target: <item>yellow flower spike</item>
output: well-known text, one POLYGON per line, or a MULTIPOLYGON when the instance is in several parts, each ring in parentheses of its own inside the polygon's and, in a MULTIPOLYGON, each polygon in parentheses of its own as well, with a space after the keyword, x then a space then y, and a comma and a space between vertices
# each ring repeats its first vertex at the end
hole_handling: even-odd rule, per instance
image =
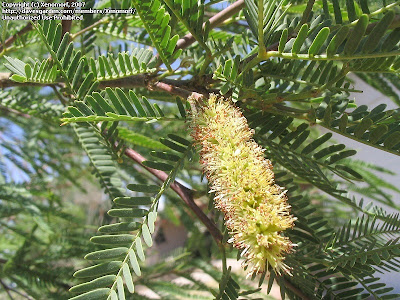
POLYGON ((284 263, 285 253, 290 252, 295 245, 286 237, 282 236, 283 231, 294 226, 295 218, 289 212, 290 207, 284 190, 274 183, 274 175, 271 162, 263 157, 264 150, 252 139, 255 130, 250 129, 245 118, 239 109, 233 106, 230 102, 211 94, 208 100, 200 104, 189 98, 193 107, 192 118, 192 136, 201 147, 200 154, 203 170, 210 184, 210 192, 215 192, 214 204, 216 208, 224 212, 225 216, 225 223, 232 236, 228 241, 237 248, 242 250, 241 254, 245 257, 244 266, 248 267, 249 275, 264 272, 269 265, 280 275, 282 271, 290 274, 290 268, 284 263))

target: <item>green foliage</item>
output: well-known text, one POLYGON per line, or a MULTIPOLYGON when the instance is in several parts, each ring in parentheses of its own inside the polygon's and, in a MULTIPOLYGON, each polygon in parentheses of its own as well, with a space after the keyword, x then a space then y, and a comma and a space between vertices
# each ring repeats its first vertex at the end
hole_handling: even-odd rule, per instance
POLYGON ((103 139, 101 135, 92 128, 88 126, 82 126, 80 127, 74 126, 74 130, 82 147, 86 153, 93 167, 93 172, 98 179, 105 192, 112 198, 115 198, 123 195, 122 183, 117 174, 117 170, 114 164, 113 153, 109 145, 105 145, 100 142, 103 139))
POLYGON ((83 21, 73 20, 71 29, 63 22, 54 20, 28 23, 0 20, 2 71, 0 79, 0 298, 67 299, 150 299, 142 292, 144 286, 163 299, 266 299, 274 284, 279 286, 282 298, 299 299, 396 299, 400 296, 386 285, 381 273, 400 272, 399 213, 399 187, 387 181, 386 177, 394 174, 368 161, 360 161, 342 136, 396 158, 400 153, 400 108, 377 102, 370 107, 365 104, 357 83, 361 80, 392 100, 394 106, 400 104, 400 52, 399 1, 334 0, 310 1, 245 0, 236 2, 179 0, 113 1, 86 1, 85 8, 135 9, 135 14, 83 14, 83 21), (191 95, 197 100, 215 92, 233 100, 247 119, 257 141, 273 164, 276 182, 286 190, 292 214, 297 218, 294 228, 285 233, 297 247, 284 259, 292 274, 275 274, 273 270, 247 279, 230 265, 231 259, 244 259, 229 244, 223 216, 213 209, 213 191, 209 191, 198 162, 199 156, 196 145, 192 145, 190 119, 192 108, 186 99, 191 95), (169 230, 176 232, 178 243, 173 251, 164 250, 169 230), (195 275, 199 270, 210 279, 205 283, 195 275))
POLYGON ((171 28, 169 24, 171 17, 159 0, 151 1, 133 1, 133 4, 148 33, 162 60, 169 70, 171 70, 170 64, 180 56, 181 51, 174 51, 179 37, 178 35, 171 36, 171 28))
POLYGON ((20 60, 5 56, 9 64, 4 64, 10 71, 14 73, 11 78, 18 82, 27 82, 48 83, 52 83, 56 82, 57 76, 57 70, 56 66, 51 64, 50 60, 46 60, 42 62, 36 61, 33 68, 29 64, 25 64, 20 60))
POLYGON ((153 54, 150 50, 143 48, 136 48, 130 56, 126 53, 119 53, 117 58, 101 56, 99 56, 97 60, 91 59, 89 63, 92 71, 95 76, 99 81, 104 80, 114 79, 128 77, 132 75, 154 71, 151 69, 151 65, 154 60, 153 54))
POLYGON ((146 97, 142 97, 142 104, 135 93, 132 90, 127 93, 118 88, 115 91, 110 88, 106 88, 107 100, 99 93, 95 92, 90 96, 86 97, 86 100, 90 107, 88 107, 83 101, 76 101, 74 106, 68 107, 68 113, 64 113, 66 117, 61 120, 66 124, 73 122, 90 122, 109 121, 113 122, 120 121, 132 122, 145 121, 170 120, 174 120, 174 118, 167 118, 157 104, 151 105, 146 97))
POLYGON ((144 218, 142 222, 131 223, 122 222, 100 227, 99 232, 106 234, 92 237, 91 241, 96 244, 111 246, 126 246, 92 252, 86 255, 86 259, 101 263, 75 272, 74 276, 78 278, 97 278, 87 283, 83 283, 72 288, 71 291, 82 294, 71 299, 89 299, 93 297, 101 298, 105 296, 125 298, 125 291, 124 282, 127 289, 130 293, 134 293, 134 286, 132 275, 141 276, 141 271, 138 260, 144 261, 145 257, 143 246, 151 247, 153 244, 152 235, 155 229, 155 223, 157 216, 157 209, 160 198, 173 181, 183 161, 190 151, 190 142, 188 150, 178 145, 174 140, 164 140, 164 144, 177 146, 170 148, 176 151, 179 146, 183 151, 182 156, 163 154, 165 152, 155 152, 154 157, 162 158, 168 162, 145 161, 143 165, 170 173, 160 188, 156 185, 128 184, 127 188, 132 191, 142 193, 147 196, 127 197, 118 197, 113 200, 116 206, 108 211, 108 215, 118 218, 122 221, 127 218, 140 220, 144 218), (111 276, 97 277, 111 273, 117 275, 111 276), (137 207, 149 206, 148 210, 137 207))

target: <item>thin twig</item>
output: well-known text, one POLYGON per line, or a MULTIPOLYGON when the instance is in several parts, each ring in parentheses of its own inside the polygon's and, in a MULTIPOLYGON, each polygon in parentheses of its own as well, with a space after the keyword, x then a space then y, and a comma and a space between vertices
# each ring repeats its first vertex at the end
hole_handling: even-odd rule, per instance
POLYGON ((299 289, 296 287, 289 281, 285 278, 283 278, 283 279, 285 286, 286 287, 292 291, 295 294, 303 300, 309 300, 310 298, 299 289))
POLYGON ((12 300, 15 299, 11 296, 9 287, 4 284, 3 281, 0 280, 1 287, 2 285, 7 294, 10 299, 12 300))
MULTIPOLYGON (((210 29, 215 28, 226 20, 234 15, 240 11, 245 5, 245 4, 244 0, 238 0, 209 19, 210 27, 210 29)), ((178 40, 175 50, 179 49, 183 49, 195 42, 195 38, 190 33, 178 40)), ((206 23, 203 23, 203 27, 204 27, 206 23)))
POLYGON ((19 31, 7 39, 4 43, 0 45, 0 51, 2 51, 7 47, 13 43, 19 37, 32 30, 32 24, 29 22, 19 31))
POLYGON ((17 290, 13 288, 9 288, 9 290, 29 300, 33 300, 33 298, 32 298, 28 295, 18 291, 19 290, 17 290))
MULTIPOLYGON (((210 29, 215 28, 226 20, 234 15, 240 11, 245 5, 245 4, 244 0, 238 0, 226 8, 216 14, 208 20, 210 29)), ((187 48, 190 45, 196 41, 194 37, 191 33, 188 33, 188 34, 178 40, 175 50, 187 48)), ((159 63, 158 66, 160 66, 162 62, 159 59, 159 63)), ((203 27, 207 24, 205 23, 207 22, 203 23, 203 27)), ((159 58, 159 55, 157 54, 156 58, 159 58)))
POLYGON ((81 35, 91 30, 96 27, 101 25, 107 23, 109 19, 110 18, 106 17, 102 19, 101 19, 98 21, 89 26, 74 34, 71 34, 71 40, 74 40, 76 37, 81 35))
POLYGON ((0 106, 0 110, 8 114, 9 113, 11 113, 21 117, 28 118, 28 119, 32 117, 31 116, 27 114, 21 112, 14 109, 2 106, 0 106))
POLYGON ((60 93, 55 86, 51 86, 51 87, 56 95, 59 99, 61 103, 65 106, 69 105, 68 104, 68 100, 63 97, 60 93))

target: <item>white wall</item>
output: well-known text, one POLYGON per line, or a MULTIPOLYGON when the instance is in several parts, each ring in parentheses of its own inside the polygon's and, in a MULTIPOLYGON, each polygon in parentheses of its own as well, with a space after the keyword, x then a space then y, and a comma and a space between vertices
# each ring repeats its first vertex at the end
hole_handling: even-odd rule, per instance
MULTIPOLYGON (((382 174, 383 178, 395 186, 399 186, 400 182, 400 157, 395 155, 366 145, 336 134, 334 137, 340 142, 344 143, 348 147, 358 151, 354 158, 358 159, 381 166, 396 173, 397 174, 393 176, 386 174, 382 174)), ((387 109, 394 109, 399 108, 392 100, 386 97, 376 90, 371 87, 355 76, 350 76, 356 81, 355 88, 364 91, 362 94, 358 93, 352 93, 351 97, 354 98, 357 105, 365 104, 371 109, 378 105, 383 103, 387 104, 387 109)), ((388 286, 394 287, 396 292, 400 294, 400 274, 395 272, 390 272, 380 276, 383 282, 387 283, 388 286)), ((393 192, 393 201, 400 205, 400 195, 393 192)))

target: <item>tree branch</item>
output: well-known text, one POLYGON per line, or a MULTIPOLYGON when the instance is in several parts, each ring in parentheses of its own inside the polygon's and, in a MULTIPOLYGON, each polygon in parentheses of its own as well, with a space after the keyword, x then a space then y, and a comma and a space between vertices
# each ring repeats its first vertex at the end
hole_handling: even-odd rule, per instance
POLYGON ((99 26, 108 22, 109 18, 108 17, 104 17, 106 18, 103 18, 89 26, 85 28, 74 34, 71 34, 71 40, 73 40, 77 37, 93 29, 98 26, 99 26))
MULTIPOLYGON (((66 32, 70 32, 72 25, 72 20, 62 20, 61 25, 62 23, 62 36, 64 36, 66 32)), ((72 3, 76 2, 76 0, 67 0, 64 2, 72 3)), ((70 4, 69 7, 64 7, 64 10, 69 10, 71 6, 70 4)), ((71 13, 63 13, 63 15, 71 15, 71 13)))
MULTIPOLYGON (((213 237, 217 244, 220 244, 222 240, 222 234, 216 226, 204 213, 197 205, 194 200, 192 191, 175 180, 170 186, 180 197, 189 207, 206 227, 213 237)), ((132 159, 134 161, 139 164, 148 171, 162 181, 166 180, 168 176, 165 172, 147 167, 142 164, 146 159, 138 153, 132 149, 129 148, 125 150, 125 155, 132 159)))
POLYGON ((303 300, 309 300, 310 298, 299 289, 296 287, 289 281, 285 278, 283 278, 283 280, 285 284, 285 286, 289 289, 295 294, 303 300))
POLYGON ((153 77, 149 74, 137 74, 139 75, 134 75, 129 77, 100 81, 99 84, 99 89, 104 89, 107 87, 115 87, 126 88, 143 87, 147 87, 149 80, 153 77))
MULTIPOLYGON (((179 96, 185 99, 190 96, 194 97, 195 99, 199 99, 204 96, 208 96, 208 92, 205 88, 201 88, 201 92, 193 91, 194 88, 190 81, 182 80, 165 79, 158 81, 154 81, 155 76, 148 74, 140 74, 127 77, 111 80, 100 81, 99 85, 99 89, 104 89, 107 87, 114 87, 127 88, 144 87, 150 90, 164 91, 170 94, 179 96), (190 87, 191 90, 186 89, 181 87, 190 87)), ((16 82, 10 79, 11 73, 0 73, 0 88, 5 88, 19 86, 54 86, 61 83, 48 84, 44 83, 39 83, 25 82, 27 83, 16 82)))
MULTIPOLYGON (((238 0, 209 19, 210 27, 210 29, 214 28, 221 24, 222 23, 227 19, 239 12, 245 5, 245 4, 244 0, 238 0)), ((183 49, 195 42, 195 38, 190 33, 178 40, 175 50, 179 49, 183 49)), ((204 27, 206 23, 203 23, 203 27, 204 27)))
POLYGON ((128 88, 141 87, 145 87, 150 90, 156 90, 166 92, 172 95, 176 95, 181 97, 185 99, 192 95, 195 99, 199 99, 204 96, 208 96, 208 92, 204 88, 199 92, 182 88, 182 87, 186 87, 191 86, 191 81, 183 80, 177 80, 165 79, 158 81, 154 81, 155 77, 154 75, 146 74, 140 74, 124 78, 112 80, 101 81, 99 85, 99 89, 103 89, 107 87, 119 87, 128 88))
MULTIPOLYGON (((153 89, 166 92, 170 94, 179 96, 185 99, 186 99, 190 96, 196 99, 197 100, 199 100, 205 96, 202 93, 192 92, 172 85, 159 81, 149 87, 150 90, 153 89)), ((208 93, 205 95, 208 96, 208 93)))
POLYGON ((5 112, 7 114, 11 113, 21 117, 28 118, 28 119, 31 118, 31 115, 26 114, 11 108, 5 107, 0 105, 0 110, 5 112))
POLYGON ((12 74, 10 73, 2 72, 4 73, 0 73, 0 88, 5 88, 19 86, 43 86, 41 87, 48 86, 53 86, 61 84, 62 83, 55 83, 51 84, 45 83, 25 82, 16 82, 10 79, 10 78, 12 74))
POLYGON ((0 51, 2 51, 13 43, 17 38, 30 31, 33 29, 32 26, 33 25, 29 22, 19 31, 7 39, 4 43, 0 45, 0 51))

